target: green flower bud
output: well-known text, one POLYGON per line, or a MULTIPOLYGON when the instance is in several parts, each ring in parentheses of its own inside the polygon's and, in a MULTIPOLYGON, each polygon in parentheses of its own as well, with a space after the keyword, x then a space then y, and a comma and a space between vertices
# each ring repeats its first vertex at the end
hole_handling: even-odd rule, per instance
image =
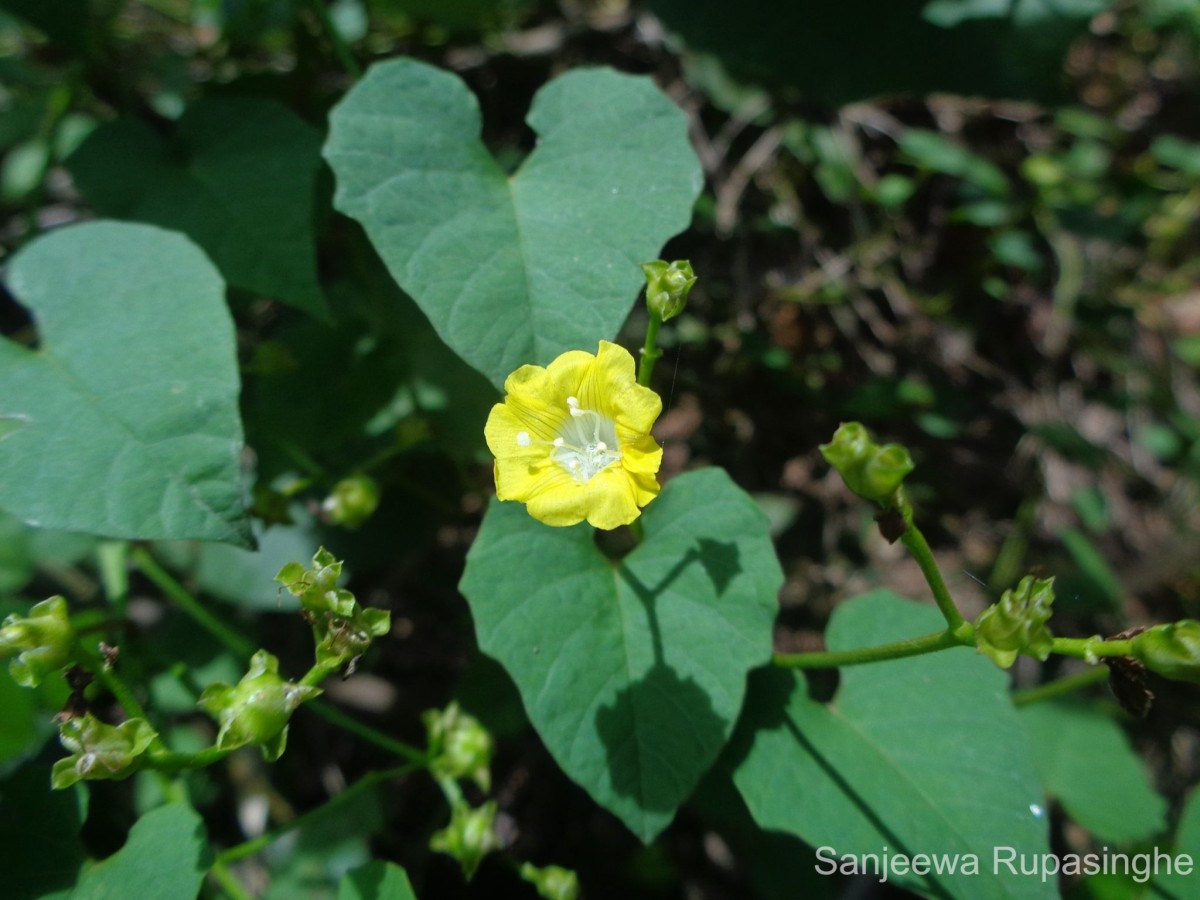
POLYGON ((1200 683, 1200 620, 1182 620, 1177 622, 1153 627, 1135 636, 1131 646, 1133 656, 1151 670, 1167 678, 1175 680, 1200 683))
POLYGON ((383 610, 362 607, 350 591, 335 587, 343 565, 322 547, 314 556, 311 570, 296 562, 285 565, 275 577, 288 591, 299 598, 306 617, 312 626, 318 665, 339 666, 351 663, 365 652, 374 638, 387 634, 390 629, 390 613, 383 610))
POLYGON ((107 725, 88 713, 81 717, 69 719, 60 726, 60 742, 72 755, 55 763, 50 774, 53 789, 63 789, 81 780, 120 780, 128 777, 140 767, 142 756, 158 735, 145 719, 130 719, 118 726, 107 725))
POLYGON ((863 498, 888 506, 905 478, 915 467, 907 449, 898 444, 877 445, 861 422, 848 422, 839 426, 830 443, 821 445, 819 449, 827 462, 837 470, 849 488, 863 498))
POLYGON ((452 803, 451 822, 447 827, 431 836, 429 845, 432 850, 448 854, 459 862, 468 881, 472 878, 480 863, 487 854, 501 846, 493 828, 497 809, 496 801, 489 801, 479 808, 471 809, 462 799, 452 803))
POLYGON ((0 659, 16 656, 10 664, 10 673, 16 682, 25 687, 37 687, 43 678, 70 665, 75 661, 76 637, 69 615, 66 600, 61 596, 55 596, 33 606, 27 616, 9 615, 0 627, 0 659))
POLYGON ((978 652, 987 655, 998 665, 1004 668, 1010 667, 1018 655, 1025 654, 1044 660, 1049 656, 1054 639, 1046 624, 1051 615, 1051 606, 1054 600, 1053 579, 1036 579, 1032 576, 1025 576, 1016 588, 1005 591, 999 602, 984 610, 975 623, 975 639, 978 652))
POLYGON ((343 564, 322 546, 313 556, 311 569, 296 561, 284 566, 275 577, 276 581, 282 584, 287 591, 300 599, 302 607, 311 612, 331 612, 341 615, 349 615, 352 611, 355 601, 353 594, 336 586, 342 572, 343 564))
POLYGON ((325 666, 338 667, 352 663, 366 652, 375 637, 386 635, 391 629, 390 612, 376 608, 363 607, 355 601, 349 615, 326 614, 312 617, 317 663, 325 666))
POLYGON ((322 504, 322 508, 331 522, 353 529, 359 527, 375 512, 380 500, 380 488, 375 480, 365 475, 356 475, 340 480, 322 504))
POLYGON ((534 886, 540 896, 546 900, 577 900, 580 888, 577 875, 574 871, 557 866, 536 867, 526 861, 519 870, 521 878, 534 886))
POLYGON ((662 259, 641 264, 647 282, 646 295, 647 305, 650 311, 658 315, 663 322, 681 313, 686 305, 688 296, 697 279, 689 261, 681 260, 668 263, 662 259))
POLYGON ((435 775, 471 779, 485 792, 490 790, 490 763, 494 748, 494 741, 491 735, 475 718, 461 710, 457 703, 452 703, 444 710, 429 710, 423 714, 430 754, 435 759, 431 767, 435 775))
POLYGON ((285 750, 288 724, 291 715, 300 704, 320 694, 320 689, 284 681, 278 674, 278 658, 260 649, 252 658, 248 672, 235 687, 220 682, 206 688, 197 703, 215 717, 220 725, 216 745, 220 750, 231 750, 250 744, 259 744, 267 761, 276 760, 285 750))

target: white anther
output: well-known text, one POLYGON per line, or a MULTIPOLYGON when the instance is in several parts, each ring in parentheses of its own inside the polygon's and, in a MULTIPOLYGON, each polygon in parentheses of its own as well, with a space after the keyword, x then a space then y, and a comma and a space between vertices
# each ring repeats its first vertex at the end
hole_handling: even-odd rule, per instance
POLYGON ((559 448, 564 445, 564 439, 561 437, 555 437, 552 443, 554 447, 559 448))
POLYGON ((606 443, 602 441, 596 442, 596 451, 601 452, 605 452, 608 448, 606 443))
POLYGON ((531 444, 531 439, 529 433, 522 431, 516 435, 516 443, 521 447, 529 447, 531 444))
POLYGON ((567 401, 567 405, 573 409, 579 409, 579 402, 577 398, 573 396, 568 396, 567 401))

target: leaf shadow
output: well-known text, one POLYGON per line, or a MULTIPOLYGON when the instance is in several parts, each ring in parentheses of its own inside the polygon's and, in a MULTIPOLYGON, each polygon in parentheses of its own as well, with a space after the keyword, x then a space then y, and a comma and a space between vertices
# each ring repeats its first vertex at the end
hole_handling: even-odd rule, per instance
POLYGON ((682 676, 665 661, 662 631, 655 603, 690 565, 700 563, 719 597, 741 570, 739 547, 734 543, 699 538, 653 586, 646 585, 626 566, 619 566, 618 573, 644 606, 654 651, 654 663, 641 677, 622 688, 611 703, 597 710, 596 729, 605 748, 613 791, 634 800, 646 812, 672 812, 694 789, 704 771, 717 756, 726 739, 727 725, 716 712, 709 695, 694 678, 682 676))
POLYGON ((657 661, 641 678, 622 689, 610 704, 597 711, 597 731, 604 745, 613 789, 617 794, 634 799, 642 810, 649 812, 672 812, 693 790, 707 762, 715 757, 724 741, 725 726, 714 710, 707 693, 692 678, 682 678, 671 668, 657 661))

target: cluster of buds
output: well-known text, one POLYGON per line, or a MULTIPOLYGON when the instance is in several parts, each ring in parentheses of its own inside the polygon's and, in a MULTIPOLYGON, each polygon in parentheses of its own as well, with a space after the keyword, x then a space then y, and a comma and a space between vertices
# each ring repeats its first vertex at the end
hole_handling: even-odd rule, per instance
POLYGON ((1164 677, 1175 680, 1200 683, 1200 620, 1182 620, 1177 622, 1152 627, 1135 636, 1131 643, 1131 655, 1149 669, 1164 677))
POLYGON ((381 493, 378 483, 369 476, 360 474, 345 478, 336 483, 332 490, 322 503, 321 510, 330 522, 352 529, 358 528, 374 513, 379 504, 381 493))
POLYGON ((459 863, 466 878, 470 880, 485 856, 492 851, 500 848, 501 843, 494 829, 495 819, 498 807, 495 801, 490 801, 474 809, 462 799, 457 799, 451 803, 451 820, 447 827, 431 835, 429 846, 432 850, 448 854, 459 863))
POLYGON ((688 296, 697 279, 689 261, 684 260, 669 262, 657 260, 640 264, 647 281, 646 300, 648 309, 664 322, 682 312, 686 305, 688 296))
POLYGON ((76 635, 70 619, 65 598, 56 596, 34 605, 26 616, 13 614, 5 618, 0 629, 0 659, 14 657, 9 666, 12 677, 20 685, 31 688, 38 686, 43 678, 65 668, 75 662, 77 647, 76 635))
POLYGON ((248 673, 234 686, 218 683, 206 687, 197 703, 216 718, 220 727, 216 742, 217 749, 230 750, 252 744, 260 746, 264 757, 269 761, 277 760, 285 749, 289 719, 298 706, 321 693, 319 688, 285 681, 278 675, 278 659, 264 650, 260 650, 252 657, 248 673))
POLYGON ((429 710, 422 715, 426 730, 432 772, 436 776, 458 779, 470 779, 484 792, 490 791, 490 764, 494 748, 494 740, 488 731, 473 717, 461 710, 457 703, 452 703, 444 710, 429 710))
POLYGON ((819 449, 826 460, 841 476, 846 485, 859 496, 889 508, 897 506, 895 497, 904 479, 913 470, 914 465, 908 450, 899 444, 880 445, 875 442, 866 428, 858 421, 840 424, 830 443, 821 445, 819 449))
POLYGON ((361 606, 351 592, 337 587, 343 564, 322 547, 314 555, 311 568, 306 568, 300 563, 288 563, 274 578, 299 599, 305 616, 312 626, 316 648, 316 661, 319 666, 331 669, 354 664, 370 645, 374 638, 387 634, 390 629, 390 615, 387 611, 361 606))
POLYGON ((1018 655, 1024 654, 1044 660, 1049 656, 1053 645, 1053 637, 1046 624, 1051 616, 1051 607, 1054 600, 1053 579, 1038 579, 1026 575, 1015 588, 1005 591, 1000 600, 982 613, 975 622, 975 639, 978 652, 987 655, 998 665, 1004 668, 1011 667, 1018 655))
POLYGON ((60 727, 60 742, 72 755, 55 762, 50 775, 53 789, 63 789, 81 780, 120 780, 128 777, 140 768, 144 755, 158 735, 145 719, 138 718, 130 719, 117 726, 107 724, 89 714, 67 720, 60 727))

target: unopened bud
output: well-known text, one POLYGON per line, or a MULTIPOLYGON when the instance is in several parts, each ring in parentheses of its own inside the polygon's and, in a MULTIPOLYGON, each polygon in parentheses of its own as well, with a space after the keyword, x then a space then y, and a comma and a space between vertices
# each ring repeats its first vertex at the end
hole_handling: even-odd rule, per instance
POLYGON ((821 445, 819 449, 827 462, 837 470, 846 484, 853 492, 866 499, 888 506, 905 478, 913 469, 914 465, 908 450, 899 444, 877 445, 862 423, 851 422, 840 425, 830 443, 821 445))
POLYGON ((494 740, 488 731, 472 716, 462 711, 457 703, 452 703, 444 710, 429 710, 422 715, 426 728, 429 751, 434 760, 431 767, 435 773, 454 778, 470 778, 485 792, 490 790, 490 764, 494 747, 494 740))
POLYGON ((1005 591, 1000 601, 983 611, 975 623, 975 639, 978 652, 987 655, 999 666, 1007 668, 1013 664, 1018 655, 1025 654, 1044 660, 1049 656, 1053 643, 1053 637, 1046 624, 1051 616, 1051 607, 1054 600, 1053 579, 1036 579, 1032 576, 1025 576, 1015 588, 1005 591))
POLYGON ((683 259, 668 263, 664 259, 640 264, 647 280, 646 295, 647 305, 650 311, 665 321, 679 314, 685 308, 688 296, 697 279, 689 261, 683 259))
POLYGON ((328 517, 331 522, 353 529, 359 527, 374 513, 380 501, 380 488, 375 480, 365 475, 356 475, 340 480, 322 504, 322 510, 328 517))
POLYGON ((236 686, 219 683, 207 687, 197 703, 215 717, 220 725, 216 745, 219 749, 230 750, 250 744, 259 744, 266 760, 276 760, 286 747, 287 725, 291 715, 299 705, 321 693, 320 689, 284 681, 278 674, 278 658, 260 649, 252 658, 248 672, 236 686))
POLYGON ((448 854, 459 862, 468 881, 472 878, 483 858, 492 851, 500 847, 500 842, 494 831, 494 824, 497 808, 495 801, 490 801, 477 808, 472 809, 463 801, 459 800, 452 803, 450 824, 444 829, 433 834, 429 845, 432 850, 448 854))
POLYGON ((546 900, 577 900, 580 891, 578 877, 574 871, 557 866, 537 867, 527 862, 521 865, 519 872, 522 879, 534 886, 540 896, 546 900))
POLYGON ((1182 620, 1177 622, 1153 627, 1139 634, 1133 639, 1131 647, 1133 656, 1151 670, 1162 676, 1175 680, 1200 683, 1200 620, 1182 620))
POLYGON ((37 687, 45 677, 74 663, 77 645, 65 598, 56 596, 34 605, 26 616, 15 614, 9 615, 0 627, 0 658, 17 657, 10 662, 10 673, 16 682, 25 687, 37 687))
POLYGON ((51 773, 51 784, 54 789, 63 789, 81 780, 120 780, 128 777, 140 767, 142 756, 158 735, 145 719, 137 718, 128 720, 118 726, 109 725, 88 714, 80 717, 69 719, 60 726, 60 742, 72 755, 55 763, 51 773))

